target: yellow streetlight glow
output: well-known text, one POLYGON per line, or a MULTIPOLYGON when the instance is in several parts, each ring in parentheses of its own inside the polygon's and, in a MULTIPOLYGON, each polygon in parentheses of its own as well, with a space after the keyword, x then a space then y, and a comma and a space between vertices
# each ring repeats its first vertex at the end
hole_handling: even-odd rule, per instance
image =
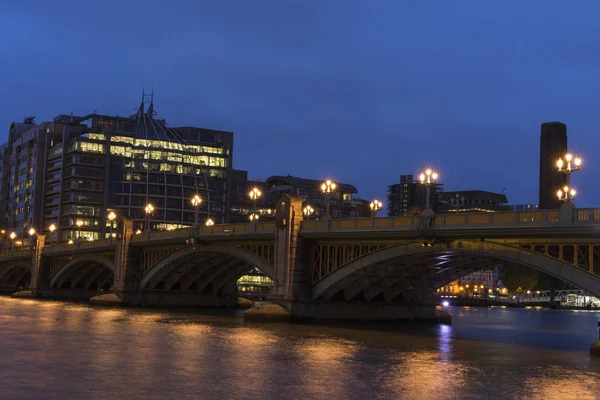
POLYGON ((143 232, 139 229, 137 230, 136 230, 135 234, 140 234, 143 232))
POLYGON ((251 221, 257 221, 259 218, 259 214, 255 213, 253 213, 249 215, 250 222, 251 221))
POLYGON ((147 214, 151 214, 154 210, 154 206, 150 203, 146 205, 145 209, 145 213, 147 214))
POLYGON ((15 232, 11 232, 9 236, 11 239, 12 240, 14 240, 16 238, 16 234, 15 232))
POLYGON ((322 192, 327 193, 327 194, 332 192, 336 190, 337 184, 333 181, 329 179, 328 179, 321 184, 321 188, 322 192))
POLYGON ((56 230, 56 226, 53 224, 52 223, 49 227, 49 231, 52 233, 56 230))
POLYGON ((3 236, 6 232, 3 228, 0 232, 3 236))
POLYGON ((262 192, 256 187, 255 187, 251 189, 249 193, 249 196, 251 200, 256 201, 260 196, 261 198, 262 192))
POLYGON ((28 232, 30 236, 33 236, 36 232, 34 228, 30 228, 28 232))
POLYGON ((305 216, 309 216, 313 214, 314 212, 314 208, 312 206, 308 205, 306 205, 303 209, 303 213, 305 216))
POLYGON ((214 225, 214 221, 210 218, 208 218, 205 223, 206 226, 212 226, 214 225))
POLYGON ((77 220, 76 222, 76 226, 80 228, 81 227, 83 226, 84 222, 81 220, 77 220))
POLYGON ((69 245, 73 244, 73 240, 71 238, 68 242, 69 245))
POLYGON ((200 196, 196 194, 197 195, 194 195, 191 201, 193 207, 197 207, 201 204, 202 200, 200 196))
POLYGON ((382 209, 382 202, 376 199, 370 203, 370 207, 371 211, 378 211, 382 209))
POLYGON ((427 168, 424 173, 420 173, 419 179, 421 184, 432 184, 436 182, 439 176, 438 173, 430 168, 427 168))
POLYGON ((111 221, 115 220, 116 219, 116 215, 112 210, 108 215, 108 219, 111 221))

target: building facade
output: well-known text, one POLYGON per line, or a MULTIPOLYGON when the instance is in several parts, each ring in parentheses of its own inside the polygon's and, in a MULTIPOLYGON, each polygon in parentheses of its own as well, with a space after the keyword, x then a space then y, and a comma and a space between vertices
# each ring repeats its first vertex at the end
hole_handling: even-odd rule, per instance
POLYGON ((95 240, 109 236, 111 222, 106 219, 109 211, 134 220, 134 229, 138 231, 172 229, 195 224, 196 212, 191 200, 196 193, 202 200, 197 212, 199 224, 211 219, 216 223, 228 221, 230 208, 233 147, 233 133, 193 127, 170 128, 155 112, 151 101, 147 110, 143 100, 137 113, 129 117, 92 114, 81 117, 70 115, 60 115, 51 122, 36 125, 32 120, 10 126, 9 142, 5 145, 10 156, 8 162, 3 162, 3 178, 8 177, 8 194, 1 199, 5 216, 4 227, 21 234, 31 228, 47 233, 52 224, 57 230, 47 238, 52 241, 65 242, 75 239, 95 240), (152 210, 146 214, 146 205, 152 205, 152 210))
MULTIPOLYGON (((272 176, 263 181, 247 179, 247 172, 245 183, 242 171, 235 171, 239 180, 233 183, 237 189, 237 194, 233 194, 231 222, 248 222, 250 214, 258 214, 259 219, 275 219, 275 203, 282 194, 290 194, 304 199, 303 207, 309 206, 314 211, 306 218, 317 219, 323 218, 326 214, 327 202, 325 194, 321 191, 322 180, 308 179, 289 175, 285 176, 272 176), (259 198, 254 203, 249 194, 253 188, 257 188, 261 194, 259 198)), ((344 183, 336 183, 336 189, 329 196, 330 217, 335 218, 357 218, 370 216, 369 201, 354 197, 358 192, 355 186, 344 183)))
POLYGON ((510 211, 509 207, 506 205, 508 201, 505 195, 503 194, 480 190, 465 190, 463 191, 452 191, 444 192, 439 195, 438 212, 444 213, 453 212, 487 212, 510 211))
MULTIPOLYGON (((414 214, 426 208, 426 187, 419 182, 413 175, 400 175, 400 183, 388 186, 387 202, 388 216, 402 216, 414 214)), ((440 196, 443 191, 443 184, 439 183, 435 183, 431 188, 430 203, 432 209, 436 211, 439 206, 440 196)))

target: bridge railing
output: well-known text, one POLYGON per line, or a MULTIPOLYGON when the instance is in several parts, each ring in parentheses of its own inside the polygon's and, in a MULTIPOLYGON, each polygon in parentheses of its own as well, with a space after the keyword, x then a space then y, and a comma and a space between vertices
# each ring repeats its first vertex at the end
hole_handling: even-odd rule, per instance
POLYGON ((110 238, 106 239, 90 241, 85 241, 75 242, 72 244, 56 244, 46 245, 44 248, 44 253, 49 252, 61 252, 65 251, 74 250, 94 248, 104 247, 116 244, 116 242, 119 240, 115 238, 111 239, 110 238))
MULTIPOLYGON (((465 227, 476 227, 491 226, 496 227, 518 225, 554 224, 559 222, 559 210, 538 210, 534 211, 498 212, 485 213, 443 214, 434 214, 434 229, 449 229, 465 227)), ((360 218, 348 219, 330 219, 328 228, 325 221, 302 221, 301 230, 306 232, 315 231, 329 231, 362 230, 383 230, 391 228, 395 230, 407 230, 416 229, 419 216, 403 216, 399 217, 360 218)), ((574 218, 574 224, 600 223, 600 209, 577 209, 574 218)))
POLYGON ((0 251, 0 258, 22 258, 27 256, 31 256, 31 249, 27 248, 25 249, 12 249, 14 250, 6 249, 0 251))
MULTIPOLYGON (((227 235, 237 235, 260 234, 276 232, 275 222, 271 221, 265 222, 230 224, 223 224, 208 226, 199 226, 196 230, 196 236, 227 235)), ((147 233, 134 234, 131 240, 135 241, 166 238, 171 238, 192 237, 194 232, 192 227, 167 231, 154 231, 147 233)))

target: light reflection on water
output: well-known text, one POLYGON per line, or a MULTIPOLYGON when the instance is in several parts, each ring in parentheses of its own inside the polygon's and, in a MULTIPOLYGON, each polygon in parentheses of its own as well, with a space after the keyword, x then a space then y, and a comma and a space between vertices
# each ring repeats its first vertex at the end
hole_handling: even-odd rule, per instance
POLYGON ((244 323, 239 314, 223 313, 213 315, 155 310, 89 308, 84 305, 51 302, 25 301, 0 297, 0 398, 23 399, 107 398, 250 399, 449 399, 475 398, 492 399, 596 399, 600 384, 600 362, 589 358, 588 348, 597 337, 596 326, 600 313, 528 309, 449 308, 454 317, 453 325, 419 325, 333 326, 244 323))

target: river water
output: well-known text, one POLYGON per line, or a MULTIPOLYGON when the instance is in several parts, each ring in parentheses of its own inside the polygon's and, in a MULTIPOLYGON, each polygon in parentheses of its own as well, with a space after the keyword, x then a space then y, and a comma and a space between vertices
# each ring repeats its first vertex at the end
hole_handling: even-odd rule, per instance
POLYGON ((600 318, 600 312, 491 308, 450 308, 453 325, 421 325, 324 326, 312 324, 272 324, 243 322, 240 312, 203 314, 179 311, 93 308, 85 305, 0 297, 0 399, 245 399, 579 399, 600 399, 600 362, 589 357, 589 346, 597 337, 596 325, 600 318))

